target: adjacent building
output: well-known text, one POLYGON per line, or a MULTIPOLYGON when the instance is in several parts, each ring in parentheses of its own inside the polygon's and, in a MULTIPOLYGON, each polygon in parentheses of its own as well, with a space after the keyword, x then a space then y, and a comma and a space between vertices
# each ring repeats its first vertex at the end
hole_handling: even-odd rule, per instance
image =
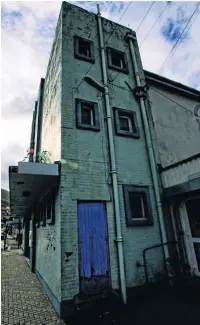
MULTIPOLYGON (((114 292, 126 303, 129 296, 134 289, 149 281, 154 282, 162 280, 166 274, 166 261, 171 253, 168 245, 164 245, 174 234, 171 224, 171 215, 162 208, 162 204, 168 207, 168 203, 163 197, 164 167, 188 157, 177 153, 178 142, 175 146, 160 130, 160 122, 163 112, 167 115, 163 123, 172 118, 168 115, 173 114, 173 106, 161 99, 161 106, 152 86, 172 98, 173 81, 165 80, 169 87, 160 86, 161 77, 143 70, 136 35, 132 30, 102 18, 100 14, 93 14, 71 4, 63 2, 45 79, 41 79, 38 96, 33 115, 29 162, 19 162, 18 167, 14 166, 9 168, 11 200, 11 210, 14 217, 24 216, 24 254, 28 257, 31 269, 36 273, 53 305, 61 317, 88 301, 106 297, 114 292)), ((199 93, 191 90, 195 103, 199 103, 199 93)), ((194 151, 199 151, 199 143, 195 136, 194 151)), ((175 96, 185 96, 174 89, 175 96)), ((195 119, 192 128, 197 126, 195 119)))
POLYGON ((5 190, 6 189, 1 188, 1 220, 6 218, 8 216, 9 208, 10 201, 9 198, 9 191, 5 190))
POLYGON ((165 208, 165 218, 168 223, 168 235, 170 239, 176 239, 183 253, 185 265, 191 275, 200 276, 200 92, 179 83, 171 81, 146 71, 146 80, 150 86, 149 95, 149 99, 151 103, 151 115, 154 125, 159 153, 161 178, 163 189, 163 205, 165 208))

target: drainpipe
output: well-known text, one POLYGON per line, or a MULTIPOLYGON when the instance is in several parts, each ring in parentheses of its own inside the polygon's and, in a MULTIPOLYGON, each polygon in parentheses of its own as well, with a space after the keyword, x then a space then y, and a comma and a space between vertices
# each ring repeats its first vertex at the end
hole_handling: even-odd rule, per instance
MULTIPOLYGON (((158 215, 162 242, 167 242, 167 239, 163 215, 161 202, 159 190, 159 184, 158 179, 155 159, 153 150, 153 146, 150 133, 150 130, 147 117, 145 105, 144 98, 140 97, 140 104, 142 117, 144 125, 145 136, 146 138, 147 147, 149 158, 152 177, 157 209, 158 215)), ((132 34, 129 34, 128 37, 131 55, 132 59, 133 69, 135 74, 136 84, 139 88, 141 85, 140 77, 139 75, 139 71, 136 58, 133 41, 136 41, 136 36, 132 34)), ((165 258, 166 260, 169 256, 168 248, 164 245, 164 252, 165 258)))
POLYGON ((120 279, 121 293, 122 299, 125 305, 127 302, 126 288, 125 271, 124 261, 123 244, 120 212, 119 197, 117 177, 116 164, 115 154, 114 141, 112 124, 111 111, 110 106, 108 89, 107 82, 107 75, 106 64, 104 44, 102 28, 101 13, 100 15, 99 4, 98 6, 98 15, 97 13, 98 21, 99 39, 100 43, 101 57, 102 68, 103 78, 103 84, 105 100, 106 117, 108 130, 108 136, 110 156, 111 168, 112 181, 113 193, 115 213, 116 231, 116 240, 118 253, 119 271, 120 279))

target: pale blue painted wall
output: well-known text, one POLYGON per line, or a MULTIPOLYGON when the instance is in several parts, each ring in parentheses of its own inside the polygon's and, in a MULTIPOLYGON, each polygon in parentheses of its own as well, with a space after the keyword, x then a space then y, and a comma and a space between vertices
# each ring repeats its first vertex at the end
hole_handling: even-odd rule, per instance
MULTIPOLYGON (((62 158, 67 162, 62 166, 61 185, 61 212, 62 218, 61 223, 62 253, 62 299, 70 299, 79 293, 78 262, 77 215, 77 200, 105 200, 107 204, 111 277, 113 288, 119 288, 117 254, 114 240, 115 236, 114 213, 109 173, 108 149, 105 119, 105 107, 99 99, 99 92, 89 86, 83 80, 77 92, 73 88, 78 85, 86 73, 91 64, 74 58, 74 49, 73 38, 75 34, 94 41, 95 53, 95 58, 99 50, 97 31, 96 16, 83 10, 65 3, 63 15, 62 90, 62 111, 61 115, 62 135, 62 158), (99 102, 100 132, 96 133, 77 129, 75 123, 75 97, 99 102), (65 252, 73 253, 66 264, 65 260, 65 252)), ((129 75, 121 73, 115 81, 109 88, 111 107, 116 106, 122 108, 136 111, 141 137, 137 139, 125 138, 115 135, 115 142, 120 199, 126 270, 127 286, 133 286, 139 284, 143 281, 144 271, 136 268, 136 260, 142 262, 142 251, 145 247, 161 242, 153 188, 139 106, 123 81, 128 81, 131 86, 135 86, 131 61, 129 62, 129 75), (127 228, 125 222, 124 201, 122 191, 122 186, 124 184, 149 185, 154 222, 154 227, 143 227, 127 228)), ((116 30, 109 39, 108 46, 124 51, 127 45, 124 40, 125 35, 128 29, 118 25, 116 29, 115 23, 103 20, 104 39, 108 38, 115 25, 116 30)), ((162 250, 151 252, 149 259, 154 270, 162 270, 162 250)), ((98 57, 90 70, 88 74, 100 82, 102 81, 100 58, 98 57)), ((108 69, 108 75, 114 76, 118 73, 108 69)), ((129 51, 127 51, 129 61, 130 59, 129 51)))

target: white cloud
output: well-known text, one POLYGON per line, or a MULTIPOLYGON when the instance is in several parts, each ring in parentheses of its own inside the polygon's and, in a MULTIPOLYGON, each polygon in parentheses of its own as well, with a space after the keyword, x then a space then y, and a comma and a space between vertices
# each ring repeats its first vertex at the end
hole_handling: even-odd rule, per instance
MULTIPOLYGON (((29 144, 32 113, 37 95, 40 80, 45 74, 54 33, 61 5, 61 1, 47 2, 26 2, 22 1, 14 2, 2 2, 2 47, 1 51, 2 57, 1 85, 2 101, 2 144, 3 148, 2 157, 2 169, 3 173, 2 186, 8 188, 8 183, 5 176, 9 165, 17 164, 18 161, 23 159, 29 144)), ((191 86, 195 85, 200 90, 200 83, 197 73, 200 69, 200 49, 199 36, 197 31, 200 30, 200 17, 198 17, 195 22, 190 31, 189 39, 183 43, 173 56, 166 66, 164 72, 165 76, 191 86)), ((161 27, 167 23, 167 18, 176 16, 178 8, 181 6, 189 16, 194 9, 195 3, 177 3, 175 2, 170 4, 157 24, 147 38, 140 49, 143 62, 144 68, 151 71, 156 72, 163 62, 172 47, 172 43, 168 42, 161 34, 161 27)), ((132 2, 120 23, 121 24, 136 30, 143 17, 150 5, 150 2, 132 2)), ((117 22, 128 4, 128 2, 116 2, 100 2, 101 12, 102 16, 117 22)), ((141 42, 162 11, 166 4, 165 2, 155 2, 147 18, 142 25, 137 35, 139 43, 141 42)), ((79 5, 91 11, 96 12, 96 2, 80 2, 79 5)))

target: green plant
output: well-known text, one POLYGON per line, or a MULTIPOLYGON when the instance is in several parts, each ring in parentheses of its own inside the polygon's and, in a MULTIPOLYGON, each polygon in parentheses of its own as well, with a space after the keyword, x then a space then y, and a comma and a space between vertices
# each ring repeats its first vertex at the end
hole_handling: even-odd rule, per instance
POLYGON ((36 156, 37 158, 37 159, 33 157, 33 149, 29 149, 28 148, 26 157, 24 157, 23 162, 29 160, 30 155, 32 155, 32 162, 47 163, 51 163, 51 159, 50 158, 51 154, 47 151, 45 150, 41 152, 38 152, 36 156))

